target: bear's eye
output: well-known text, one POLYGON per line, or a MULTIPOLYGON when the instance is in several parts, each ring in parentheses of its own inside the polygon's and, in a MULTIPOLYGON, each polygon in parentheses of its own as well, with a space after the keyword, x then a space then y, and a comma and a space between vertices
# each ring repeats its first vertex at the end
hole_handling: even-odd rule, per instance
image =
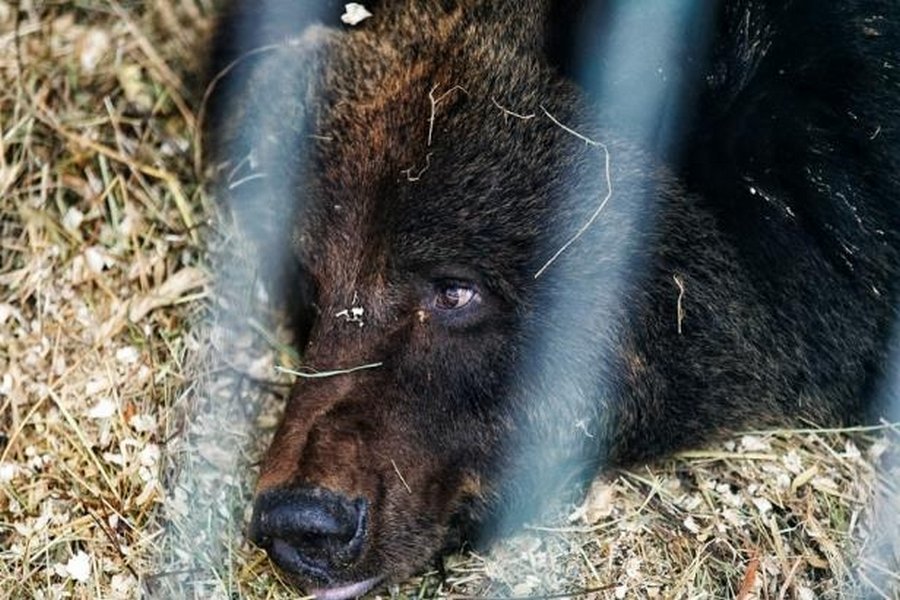
POLYGON ((434 301, 435 307, 441 310, 457 310, 465 307, 473 302, 479 300, 479 293, 473 285, 466 284, 458 282, 446 282, 441 283, 436 286, 434 301))

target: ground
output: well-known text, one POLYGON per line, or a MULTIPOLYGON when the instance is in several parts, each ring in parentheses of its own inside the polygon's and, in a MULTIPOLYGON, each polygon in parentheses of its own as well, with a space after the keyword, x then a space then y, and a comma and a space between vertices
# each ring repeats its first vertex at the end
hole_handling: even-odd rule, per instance
MULTIPOLYGON (((202 154, 196 133, 202 117, 202 57, 215 12, 212 0, 45 2, 0 0, 0 560, 0 598, 132 598, 136 597, 295 598, 265 557, 244 539, 256 466, 275 425, 290 376, 274 368, 297 360, 277 316, 264 311, 264 291, 247 276, 253 262, 203 186, 202 154)), ((868 430, 748 432, 715 446, 596 481, 582 506, 561 506, 536 525, 482 553, 466 552, 446 559, 444 580, 434 571, 379 593, 399 597, 531 596, 583 592, 595 598, 777 598, 900 597, 900 538, 880 518, 897 514, 896 429, 884 426, 868 430)))

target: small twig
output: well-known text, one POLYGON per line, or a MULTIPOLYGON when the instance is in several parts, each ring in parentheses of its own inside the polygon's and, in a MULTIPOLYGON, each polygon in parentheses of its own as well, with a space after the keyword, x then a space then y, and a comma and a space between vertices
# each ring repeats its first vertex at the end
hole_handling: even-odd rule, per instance
MULTIPOLYGON (((253 152, 251 151, 233 166, 226 177, 226 181, 231 183, 246 164, 249 166, 251 172, 255 171, 255 158, 253 152)), ((223 168, 229 164, 227 162, 223 164, 223 168)))
POLYGON ((606 585, 569 592, 542 595, 524 596, 507 596, 503 597, 481 596, 448 594, 448 600, 554 600, 566 598, 574 598, 611 589, 616 587, 617 583, 611 583, 606 585))
POLYGON ((267 174, 263 172, 255 173, 244 177, 232 183, 229 183, 228 188, 227 186, 228 191, 232 191, 237 188, 245 184, 254 180, 261 179, 265 179, 267 176, 267 174))
POLYGON ((105 535, 120 558, 123 562, 125 567, 136 580, 140 580, 140 576, 131 564, 129 564, 128 558, 124 552, 121 545, 118 541, 115 535, 104 521, 97 516, 92 509, 86 507, 85 509, 98 527, 105 535))
POLYGON ((803 561, 802 557, 796 560, 792 566, 786 577, 778 595, 778 600, 784 600, 792 586, 796 574, 803 561))
POLYGON ((854 426, 850 427, 822 428, 813 427, 805 428, 786 428, 751 430, 743 430, 736 433, 743 435, 770 435, 774 434, 785 435, 798 435, 811 434, 815 435, 826 434, 870 433, 882 432, 886 430, 896 430, 900 429, 900 422, 882 422, 881 424, 875 425, 854 426))
POLYGON ((491 100, 494 105, 500 110, 504 117, 504 121, 507 122, 509 116, 517 118, 521 120, 529 120, 537 116, 533 113, 525 115, 512 111, 501 105, 492 96, 491 100))
POLYGON ((392 458, 390 461, 393 467, 400 480, 410 495, 413 492, 403 476, 398 467, 392 458))
POLYGON ((754 552, 743 578, 737 595, 735 600, 745 600, 751 592, 756 579, 757 574, 759 567, 759 559, 755 552, 754 552))
POLYGON ((430 147, 432 143, 434 124, 436 116, 436 108, 439 103, 452 92, 459 90, 469 96, 469 92, 463 87, 459 85, 455 85, 439 96, 440 97, 435 98, 434 93, 440 85, 438 83, 430 90, 428 95, 431 103, 431 110, 429 120, 429 125, 427 142, 427 146, 430 147))
POLYGON ((677 332, 680 336, 683 331, 682 326, 685 314, 683 306, 683 300, 685 293, 685 287, 683 281, 677 274, 673 274, 673 279, 679 291, 676 303, 677 332))
POLYGON ((245 381, 254 386, 269 392, 277 393, 279 391, 283 391, 289 388, 291 384, 261 377, 254 376, 244 369, 229 362, 223 357, 218 358, 224 365, 209 372, 212 374, 225 373, 229 373, 237 376, 240 380, 245 381))
POLYGON ((774 461, 778 460, 778 455, 773 453, 749 452, 736 452, 709 450, 686 450, 674 454, 673 457, 681 459, 690 460, 728 461, 732 460, 753 461, 774 461))
POLYGON ((340 369, 318 372, 317 371, 307 372, 299 371, 278 365, 274 366, 276 371, 289 374, 308 379, 324 378, 347 374, 362 370, 376 368, 382 366, 383 362, 376 362, 345 369, 340 369))
POLYGON ((534 275, 535 280, 570 246, 581 237, 581 236, 594 222, 598 217, 612 196, 613 191, 610 164, 610 154, 608 148, 605 144, 591 139, 563 124, 558 120, 542 106, 540 108, 551 121, 565 131, 573 135, 582 140, 589 145, 601 148, 604 153, 605 173, 607 184, 607 193, 597 208, 587 221, 572 237, 557 250, 554 254, 534 275))
POLYGON ((575 428, 582 430, 586 437, 593 439, 595 436, 589 432, 586 419, 579 419, 575 424, 575 428))
POLYGON ((563 124, 542 105, 540 107, 544 113, 553 123, 567 132, 582 140, 587 144, 593 146, 598 146, 604 148, 606 148, 605 144, 594 140, 563 124))
POLYGON ((418 171, 416 175, 412 175, 413 166, 400 172, 406 175, 408 182, 414 182, 420 180, 422 175, 425 173, 430 166, 430 158, 432 154, 431 152, 426 154, 426 164, 422 169, 418 171))
POLYGON ((0 463, 6 463, 10 451, 11 451, 18 439, 22 434, 26 427, 32 425, 31 418, 42 408, 44 403, 49 396, 44 395, 39 398, 20 421, 12 435, 8 435, 2 453, 0 453, 0 463))
POLYGON ((21 0, 17 0, 15 4, 14 38, 15 52, 15 58, 17 71, 16 82, 19 94, 24 96, 25 92, 25 86, 24 82, 25 78, 24 63, 22 56, 21 41, 21 31, 22 11, 21 0))

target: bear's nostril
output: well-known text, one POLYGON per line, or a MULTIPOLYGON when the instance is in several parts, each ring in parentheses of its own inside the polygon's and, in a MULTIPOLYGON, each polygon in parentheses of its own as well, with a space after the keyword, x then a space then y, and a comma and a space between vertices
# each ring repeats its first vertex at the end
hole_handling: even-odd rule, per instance
POLYGON ((319 488, 269 490, 259 495, 256 501, 250 528, 250 539, 266 550, 279 566, 288 571, 328 579, 334 574, 335 569, 348 565, 358 557, 362 548, 366 531, 367 504, 362 497, 352 501, 339 494, 319 488))

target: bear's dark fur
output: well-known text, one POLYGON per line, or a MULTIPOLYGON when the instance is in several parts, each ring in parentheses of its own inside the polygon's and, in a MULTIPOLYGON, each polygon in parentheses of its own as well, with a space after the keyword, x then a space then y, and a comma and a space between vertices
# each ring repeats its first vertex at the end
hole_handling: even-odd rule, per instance
POLYGON ((706 441, 726 429, 797 423, 838 426, 869 415, 879 377, 885 370, 897 291, 900 202, 900 9, 893 0, 718 2, 697 22, 710 24, 710 36, 685 36, 674 53, 682 103, 668 143, 629 138, 635 116, 626 103, 604 101, 659 76, 656 64, 639 62, 599 96, 578 86, 584 73, 609 71, 598 36, 608 35, 612 3, 463 0, 401 0, 368 4, 375 16, 352 28, 340 28, 338 3, 317 3, 317 16, 288 0, 238 3, 223 21, 210 132, 214 160, 239 219, 258 240, 268 277, 279 279, 282 263, 297 277, 281 281, 297 317, 304 364, 319 371, 346 369, 351 372, 297 381, 262 469, 251 534, 283 569, 322 598, 343 598, 409 574, 459 540, 527 516, 541 496, 605 467, 633 462, 706 441), (600 32, 574 45, 579 30, 600 32))

